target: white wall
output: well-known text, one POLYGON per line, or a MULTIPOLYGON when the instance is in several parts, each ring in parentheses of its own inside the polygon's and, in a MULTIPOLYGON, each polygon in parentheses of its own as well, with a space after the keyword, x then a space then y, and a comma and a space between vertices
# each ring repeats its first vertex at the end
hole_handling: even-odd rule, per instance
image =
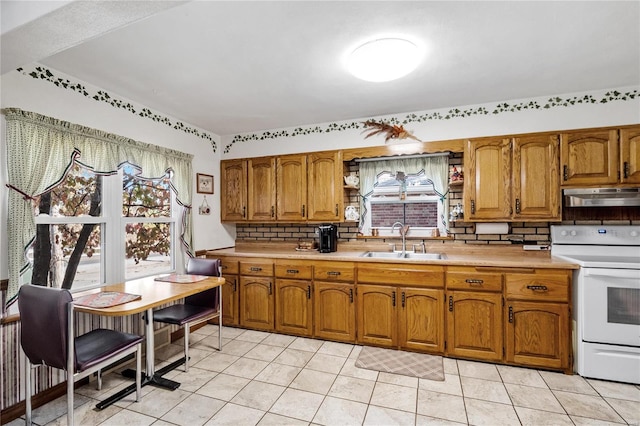
MULTIPOLYGON (((126 110, 116 108, 106 103, 97 101, 67 89, 62 89, 50 82, 34 79, 15 70, 2 76, 0 82, 2 90, 0 104, 2 108, 14 107, 116 134, 143 142, 171 148, 194 155, 193 161, 194 183, 195 189, 195 173, 203 173, 213 175, 215 184, 214 195, 207 196, 207 200, 212 209, 212 214, 207 216, 198 214, 198 207, 204 199, 204 195, 193 193, 194 250, 210 249, 233 246, 235 238, 235 227, 222 226, 219 219, 219 184, 220 136, 209 133, 217 143, 217 151, 214 153, 211 143, 207 140, 136 115, 126 110)), ((3 114, 1 119, 0 150, 0 279, 8 278, 7 259, 7 187, 6 189, 7 172, 5 119, 3 114)), ((73 82, 83 84, 89 93, 97 93, 98 88, 74 79, 56 71, 56 77, 67 78, 73 82)), ((141 106, 131 102, 138 111, 141 106)), ((181 121, 172 117, 168 117, 174 122, 181 121)), ((123 100, 128 101, 125 97, 118 97, 123 100)))
MULTIPOLYGON (((567 103, 566 107, 562 101, 547 109, 526 109, 515 111, 506 111, 493 114, 505 101, 476 105, 458 106, 437 110, 413 112, 417 116, 427 115, 431 117, 438 112, 443 118, 453 108, 463 111, 476 111, 483 106, 490 114, 446 119, 442 118, 404 124, 405 129, 412 132, 418 139, 426 142, 465 138, 584 128, 614 126, 640 123, 640 94, 637 86, 629 88, 613 88, 622 93, 635 92, 634 99, 616 100, 603 103, 599 101, 607 98, 606 93, 610 90, 601 90, 583 93, 565 94, 552 96, 568 101, 589 96, 597 103, 567 103)), ((385 145, 384 137, 379 135, 365 139, 366 133, 361 126, 353 129, 309 134, 303 136, 270 138, 262 140, 232 143, 234 136, 223 136, 221 150, 223 159, 279 154, 385 145), (227 146, 229 152, 224 152, 227 146)), ((410 113, 404 112, 381 117, 370 117, 336 122, 337 125, 354 123, 359 124, 369 118, 387 121, 392 117, 402 124, 410 113)), ((549 102, 550 96, 506 101, 510 106, 523 105, 535 102, 542 107, 549 102)), ((329 125, 335 123, 321 123, 298 126, 305 130, 317 128, 323 131, 329 129, 329 125)), ((270 130, 271 134, 282 130, 293 134, 295 128, 270 130)), ((240 136, 265 136, 264 132, 255 132, 240 136)), ((408 138, 405 142, 412 143, 408 138)))

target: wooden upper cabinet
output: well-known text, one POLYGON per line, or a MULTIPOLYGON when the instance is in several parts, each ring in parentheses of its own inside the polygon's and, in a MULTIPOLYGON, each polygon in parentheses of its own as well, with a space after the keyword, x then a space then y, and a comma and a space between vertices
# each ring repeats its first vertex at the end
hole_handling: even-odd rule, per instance
POLYGON ((243 221, 247 219, 247 160, 222 160, 221 165, 221 221, 243 221))
POLYGON ((532 135, 534 136, 514 138, 513 143, 513 169, 512 173, 513 181, 513 218, 525 220, 534 219, 560 219, 561 215, 560 208, 560 193, 558 168, 559 160, 558 156, 559 140, 558 135, 532 135))
POLYGON ((343 192, 342 171, 343 167, 341 154, 338 150, 331 152, 321 152, 309 154, 307 158, 308 180, 308 189, 307 193, 308 207, 308 220, 317 221, 338 221, 343 219, 343 192))
POLYGON ((618 166, 619 162, 618 143, 618 130, 593 130, 565 133, 561 135, 561 148, 560 155, 562 182, 562 186, 584 186, 608 184, 614 184, 618 182, 618 166))
POLYGON ((262 158, 254 158, 248 160, 248 220, 255 221, 268 221, 275 220, 276 216, 275 210, 276 206, 276 161, 275 157, 266 157, 262 158))
POLYGON ((464 156, 464 162, 467 175, 465 182, 464 199, 465 217, 470 220, 488 220, 509 218, 511 213, 511 140, 507 138, 502 139, 484 139, 468 141, 464 156))
POLYGON ((286 220, 295 221, 306 220, 307 198, 307 155, 288 155, 278 157, 276 162, 277 200, 276 216, 278 220, 286 220))
POLYGON ((623 183, 632 183, 636 184, 640 183, 640 126, 631 128, 620 130, 620 168, 621 172, 620 181, 623 183))

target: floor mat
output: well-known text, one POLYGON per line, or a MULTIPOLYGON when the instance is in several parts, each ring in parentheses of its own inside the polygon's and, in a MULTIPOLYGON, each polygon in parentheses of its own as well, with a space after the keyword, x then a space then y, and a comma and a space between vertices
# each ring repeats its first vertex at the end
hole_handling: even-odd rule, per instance
POLYGON ((363 347, 355 363, 356 367, 372 370, 380 371, 439 381, 444 381, 444 373, 442 357, 432 355, 395 350, 372 347, 363 347))

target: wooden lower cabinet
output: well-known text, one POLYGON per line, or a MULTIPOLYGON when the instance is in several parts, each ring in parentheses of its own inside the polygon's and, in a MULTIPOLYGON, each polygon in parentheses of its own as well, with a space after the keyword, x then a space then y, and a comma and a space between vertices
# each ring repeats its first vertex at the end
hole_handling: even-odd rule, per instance
POLYGON ((505 331, 505 360, 510 363, 557 369, 565 369, 569 368, 569 327, 569 319, 568 310, 566 304, 531 302, 508 301, 505 307, 505 316, 507 320, 505 331))
POLYGON ((390 347, 397 347, 419 351, 443 353, 444 348, 444 329, 443 290, 435 289, 383 286, 378 285, 358 285, 358 343, 390 347))
POLYGON ((225 283, 222 287, 222 313, 223 325, 228 326, 236 326, 240 324, 239 315, 239 277, 236 275, 222 275, 225 279, 225 283))
POLYGON ((462 291, 451 291, 446 294, 448 298, 447 325, 447 346, 446 351, 448 355, 491 361, 501 361, 503 353, 503 342, 502 335, 503 331, 502 312, 502 293, 497 293, 462 291))
POLYGON ((401 348, 427 352, 443 353, 444 349, 444 291, 440 289, 406 288, 402 288, 400 296, 399 325, 398 331, 399 343, 401 348))
POLYGON ((325 282, 314 281, 314 295, 313 299, 314 307, 314 337, 344 342, 354 343, 356 339, 355 287, 353 284, 325 282))
POLYGON ((357 285, 357 295, 358 301, 357 305, 358 315, 358 343, 392 347, 397 345, 397 329, 396 308, 397 294, 398 290, 394 287, 377 285, 357 285))
POLYGON ((274 329, 274 313, 273 278, 269 277, 254 277, 240 276, 240 290, 241 294, 240 301, 240 313, 241 325, 248 328, 270 331, 274 329))
POLYGON ((312 282, 309 280, 300 280, 276 279, 275 330, 279 332, 304 336, 311 336, 313 331, 313 319, 312 314, 313 310, 312 295, 312 282))

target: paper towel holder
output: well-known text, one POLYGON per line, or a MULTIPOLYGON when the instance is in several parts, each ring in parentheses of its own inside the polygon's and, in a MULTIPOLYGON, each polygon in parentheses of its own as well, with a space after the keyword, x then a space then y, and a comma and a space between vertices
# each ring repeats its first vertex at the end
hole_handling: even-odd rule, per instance
POLYGON ((509 234, 509 224, 505 222, 503 223, 476 223, 475 234, 509 234))

